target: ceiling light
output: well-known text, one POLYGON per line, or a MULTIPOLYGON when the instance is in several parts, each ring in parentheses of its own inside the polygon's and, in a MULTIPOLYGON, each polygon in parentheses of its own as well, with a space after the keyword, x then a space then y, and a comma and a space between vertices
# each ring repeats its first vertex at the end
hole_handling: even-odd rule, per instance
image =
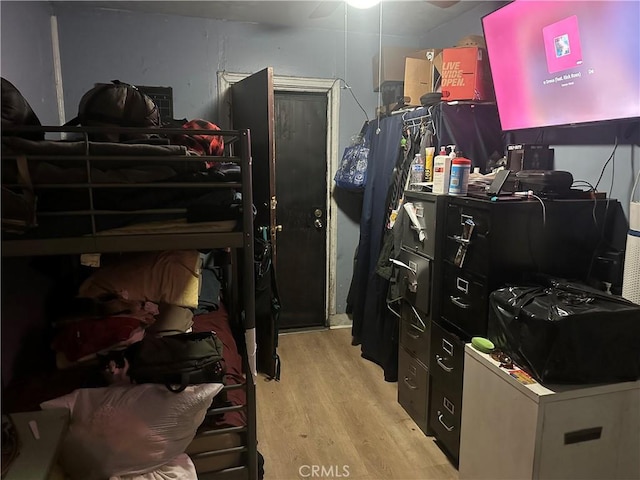
POLYGON ((365 9, 370 8, 380 3, 381 0, 346 0, 346 3, 350 6, 361 9, 365 9))

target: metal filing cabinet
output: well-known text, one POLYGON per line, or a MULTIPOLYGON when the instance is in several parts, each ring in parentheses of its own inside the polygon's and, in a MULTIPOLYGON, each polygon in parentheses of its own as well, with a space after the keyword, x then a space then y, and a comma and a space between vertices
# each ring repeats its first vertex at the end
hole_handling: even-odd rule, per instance
POLYGON ((546 386, 536 383, 525 385, 519 382, 488 355, 478 352, 467 344, 465 351, 463 422, 460 443, 459 479, 464 480, 525 479, 587 479, 640 478, 640 462, 638 456, 640 449, 640 381, 600 385, 578 385, 546 386))
POLYGON ((439 267, 434 272, 431 283, 439 288, 438 315, 432 318, 429 365, 430 383, 428 430, 434 434, 440 445, 454 462, 458 464, 461 426, 464 421, 461 412, 464 360, 464 344, 474 336, 486 336, 490 292, 511 282, 529 281, 533 275, 542 273, 576 279, 585 279, 605 225, 604 217, 614 211, 616 201, 572 200, 544 200, 544 206, 537 200, 507 201, 493 201, 468 197, 446 196, 444 210, 444 228, 438 229, 442 246, 442 262, 434 261, 439 267))
POLYGON ((443 228, 444 196, 421 192, 405 192, 405 204, 410 204, 416 214, 414 223, 404 211, 402 223, 402 247, 397 259, 402 266, 398 267, 398 280, 402 297, 399 342, 398 375, 398 401, 422 430, 427 434, 429 389, 430 382, 429 367, 431 336, 431 320, 438 310, 438 304, 433 280, 439 273, 436 257, 441 257, 437 228, 443 228))

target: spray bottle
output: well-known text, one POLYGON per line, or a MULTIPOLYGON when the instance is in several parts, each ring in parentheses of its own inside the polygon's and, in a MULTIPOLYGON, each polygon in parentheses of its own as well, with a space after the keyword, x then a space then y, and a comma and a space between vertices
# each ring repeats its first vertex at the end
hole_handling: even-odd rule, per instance
POLYGON ((460 152, 456 152, 456 157, 452 159, 449 192, 452 195, 466 195, 468 189, 469 177, 471 166, 471 160, 464 158, 460 152))
POLYGON ((446 148, 442 146, 439 154, 434 158, 433 169, 433 185, 432 192, 438 194, 444 194, 448 193, 450 179, 451 157, 446 152, 446 148))

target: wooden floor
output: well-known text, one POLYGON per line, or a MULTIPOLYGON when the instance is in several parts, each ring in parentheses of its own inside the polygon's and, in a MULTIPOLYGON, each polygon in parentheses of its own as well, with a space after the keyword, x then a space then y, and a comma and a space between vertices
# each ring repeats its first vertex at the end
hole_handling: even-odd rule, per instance
POLYGON ((282 362, 282 378, 280 382, 266 381, 260 376, 257 387, 258 421, 258 448, 265 458, 265 480, 283 480, 307 478, 342 478, 370 480, 458 479, 457 472, 430 437, 425 436, 397 402, 397 384, 385 382, 380 367, 360 357, 360 348, 351 345, 351 329, 340 329, 280 335, 279 352, 282 362))

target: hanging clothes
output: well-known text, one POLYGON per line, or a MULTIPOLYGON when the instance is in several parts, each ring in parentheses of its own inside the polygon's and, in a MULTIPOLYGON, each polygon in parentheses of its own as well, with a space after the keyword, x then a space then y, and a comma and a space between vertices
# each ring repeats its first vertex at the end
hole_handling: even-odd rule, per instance
POLYGON ((352 344, 361 346, 362 357, 379 364, 383 368, 386 381, 397 381, 397 319, 386 309, 386 298, 389 281, 376 274, 376 266, 379 256, 388 212, 387 199, 393 171, 401 152, 400 145, 402 137, 402 118, 399 114, 373 121, 367 134, 371 150, 369 160, 367 185, 364 193, 358 251, 353 278, 353 311, 352 344))
POLYGON ((393 279, 389 258, 395 258, 400 243, 388 226, 392 209, 397 209, 405 188, 411 161, 416 153, 424 154, 420 145, 436 146, 455 144, 479 166, 484 167, 492 153, 500 150, 502 141, 500 127, 496 123, 495 106, 475 105, 447 105, 441 103, 436 105, 390 116, 371 123, 371 127, 367 133, 370 149, 367 183, 363 199, 359 241, 350 291, 350 304, 353 313, 352 344, 361 346, 362 357, 377 363, 383 368, 385 381, 397 381, 398 335, 398 317, 387 308, 389 288, 393 279), (403 133, 408 141, 405 149, 401 148, 403 133))

